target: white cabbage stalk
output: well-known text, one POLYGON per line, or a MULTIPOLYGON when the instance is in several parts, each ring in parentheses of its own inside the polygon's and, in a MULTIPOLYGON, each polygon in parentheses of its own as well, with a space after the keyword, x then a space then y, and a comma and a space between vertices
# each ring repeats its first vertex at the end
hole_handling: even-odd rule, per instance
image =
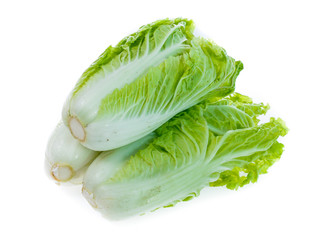
POLYGON ((79 141, 73 138, 68 128, 61 122, 60 122, 55 129, 52 134, 48 142, 45 155, 45 164, 47 172, 55 181, 60 182, 67 182, 75 184, 81 184, 83 175, 90 163, 98 156, 99 152, 88 149, 81 145, 79 141))
POLYGON ((98 151, 104 151, 117 148, 138 140, 156 129, 178 113, 200 102, 210 95, 223 96, 233 91, 236 78, 243 67, 241 62, 237 62, 226 54, 225 50, 210 41, 193 36, 194 27, 193 22, 185 19, 167 20, 158 21, 140 28, 139 31, 125 38, 114 47, 110 46, 83 74, 67 99, 62 112, 63 120, 73 135, 77 139, 86 147, 98 151))
POLYGON ((258 125, 257 117, 267 111, 268 107, 261 104, 253 104, 250 99, 238 94, 230 98, 218 101, 208 106, 204 105, 197 105, 179 114, 155 131, 155 135, 140 140, 109 153, 104 152, 99 155, 89 167, 85 175, 83 185, 83 194, 90 204, 105 216, 111 219, 119 219, 152 211, 158 208, 174 206, 177 202, 189 200, 198 195, 201 189, 206 186, 226 186, 231 189, 235 189, 251 182, 255 182, 259 174, 263 174, 282 155, 283 145, 277 141, 278 137, 286 134, 287 130, 282 120, 271 119, 268 123, 258 125))

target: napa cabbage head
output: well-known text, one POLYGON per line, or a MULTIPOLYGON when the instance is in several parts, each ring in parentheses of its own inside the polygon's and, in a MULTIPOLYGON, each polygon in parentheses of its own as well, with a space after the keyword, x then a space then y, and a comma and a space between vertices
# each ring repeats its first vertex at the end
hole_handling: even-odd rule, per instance
POLYGON ((171 20, 167 19, 158 21, 141 27, 139 31, 125 38, 114 47, 109 47, 83 74, 69 96, 63 109, 63 118, 74 136, 86 147, 95 150, 102 151, 121 147, 137 140, 152 132, 178 113, 210 97, 226 96, 234 90, 236 78, 243 67, 242 63, 228 56, 225 50, 211 41, 193 35, 194 25, 191 20, 183 19, 177 19, 171 20))
POLYGON ((112 219, 119 219, 152 211, 158 208, 174 206, 177 202, 189 200, 199 195, 201 189, 207 186, 225 186, 230 189, 236 189, 252 182, 256 182, 260 174, 266 173, 267 169, 280 157, 283 151, 283 145, 276 140, 287 133, 287 129, 282 120, 271 118, 269 122, 259 124, 258 116, 266 113, 269 107, 263 104, 254 104, 248 97, 238 94, 222 99, 216 99, 212 102, 195 106, 177 115, 154 132, 142 139, 109 153, 105 152, 99 155, 87 170, 83 185, 83 194, 89 202, 105 216, 112 219))

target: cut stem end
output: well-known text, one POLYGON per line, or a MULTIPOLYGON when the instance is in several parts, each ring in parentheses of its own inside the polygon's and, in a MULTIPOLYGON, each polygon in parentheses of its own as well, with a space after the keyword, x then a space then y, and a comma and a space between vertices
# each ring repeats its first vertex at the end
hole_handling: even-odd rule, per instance
POLYGON ((73 177, 74 173, 73 169, 68 165, 54 164, 51 168, 51 174, 54 179, 59 182, 64 182, 68 181, 73 177))
POLYGON ((94 198, 93 193, 89 193, 89 192, 84 186, 82 189, 82 194, 93 208, 97 208, 97 204, 94 198))
POLYGON ((84 142, 86 138, 86 134, 85 130, 83 126, 79 120, 79 119, 75 117, 71 117, 69 120, 69 127, 70 131, 74 138, 78 139, 80 142, 84 142))

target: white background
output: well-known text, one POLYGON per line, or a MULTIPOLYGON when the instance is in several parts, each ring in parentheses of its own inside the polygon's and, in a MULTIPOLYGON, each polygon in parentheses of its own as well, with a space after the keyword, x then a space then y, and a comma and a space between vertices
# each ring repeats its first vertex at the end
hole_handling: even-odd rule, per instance
POLYGON ((324 30, 325 18, 323 1, 176 1, 58 1, 31 1, 1 1, 0 6, 0 82, 0 102, 1 106, 0 131, 1 164, 0 169, 1 196, 0 201, 0 239, 194 239, 325 239, 324 227, 325 223, 325 166, 324 95, 325 65, 324 30), (283 139, 286 147, 282 159, 271 168, 268 174, 261 176, 258 182, 237 191, 210 188, 202 191, 201 196, 189 202, 179 204, 173 208, 159 210, 151 214, 116 222, 109 221, 93 210, 81 196, 79 187, 59 187, 46 177, 43 166, 45 148, 48 137, 59 120, 62 106, 66 96, 81 74, 107 46, 116 44, 120 39, 136 30, 140 26, 165 17, 185 17, 193 19, 201 31, 227 50, 228 54, 244 62, 245 68, 237 79, 237 91, 250 96, 255 100, 268 103, 272 106, 271 112, 285 120, 291 132, 283 139))

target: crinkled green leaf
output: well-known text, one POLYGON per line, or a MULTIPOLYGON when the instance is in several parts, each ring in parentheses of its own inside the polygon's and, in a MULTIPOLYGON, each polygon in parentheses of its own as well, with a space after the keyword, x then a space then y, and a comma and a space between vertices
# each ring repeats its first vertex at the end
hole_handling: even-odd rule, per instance
POLYGON ((104 68, 108 71, 113 71, 119 67, 129 62, 139 59, 144 56, 155 50, 158 51, 162 51, 167 49, 176 44, 182 44, 181 48, 186 48, 193 36, 192 32, 194 31, 194 21, 181 18, 177 18, 173 20, 167 19, 159 20, 143 26, 136 32, 122 39, 115 47, 109 46, 89 68, 84 72, 74 88, 74 95, 83 87, 84 87, 87 83, 96 73, 104 68))
POLYGON ((204 115, 205 119, 207 120, 210 131, 217 135, 224 135, 227 131, 251 127, 255 126, 259 121, 257 117, 261 115, 266 113, 269 108, 262 103, 257 104, 252 102, 252 100, 248 97, 237 93, 231 95, 224 98, 213 98, 208 101, 211 105, 205 110, 204 115))
POLYGON ((250 97, 237 93, 233 94, 223 98, 219 98, 219 97, 209 99, 210 102, 214 104, 221 105, 228 105, 233 106, 242 111, 251 117, 255 124, 258 124, 259 120, 258 118, 260 115, 264 115, 269 109, 269 105, 265 105, 262 103, 253 103, 252 99, 250 97))
POLYGON ((210 183, 210 186, 215 187, 221 186, 225 186, 228 188, 233 190, 243 186, 250 183, 255 183, 258 179, 259 175, 267 173, 268 168, 273 165, 276 161, 280 159, 283 151, 283 144, 276 141, 268 150, 256 153, 250 156, 238 158, 243 161, 247 163, 242 166, 243 167, 236 166, 231 170, 226 170, 220 173, 218 180, 210 183))

